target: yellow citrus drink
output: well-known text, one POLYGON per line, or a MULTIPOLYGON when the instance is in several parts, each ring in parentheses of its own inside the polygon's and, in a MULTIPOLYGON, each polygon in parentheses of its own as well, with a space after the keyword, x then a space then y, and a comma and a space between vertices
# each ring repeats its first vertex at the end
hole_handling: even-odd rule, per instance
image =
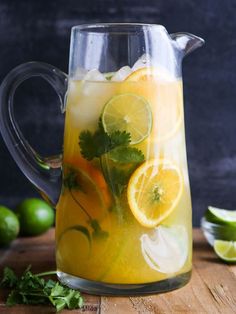
POLYGON ((63 189, 57 206, 56 255, 58 270, 73 276, 105 283, 134 284, 156 282, 189 272, 191 268, 192 246, 191 204, 186 156, 183 110, 182 81, 160 76, 158 69, 144 67, 133 72, 121 81, 112 81, 112 74, 104 80, 70 80, 68 87, 64 141, 63 170, 63 189))

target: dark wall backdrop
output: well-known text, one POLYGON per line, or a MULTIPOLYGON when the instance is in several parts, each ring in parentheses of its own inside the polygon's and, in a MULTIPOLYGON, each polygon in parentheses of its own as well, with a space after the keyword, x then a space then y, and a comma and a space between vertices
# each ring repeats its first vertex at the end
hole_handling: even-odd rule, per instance
MULTIPOLYGON (((0 82, 13 67, 21 63, 33 60, 43 61, 55 65, 66 72, 68 67, 70 28, 74 25, 82 23, 99 22, 138 22, 163 24, 169 32, 187 31, 203 37, 206 41, 204 48, 198 50, 184 60, 183 72, 184 78, 185 112, 187 147, 193 206, 194 225, 198 225, 200 218, 208 204, 232 209, 236 209, 236 39, 236 1, 232 0, 145 0, 96 0, 92 1, 66 0, 37 1, 29 0, 0 0, 0 82)), ((63 118, 60 113, 58 100, 50 87, 40 79, 35 78, 24 83, 16 94, 16 114, 24 134, 32 145, 41 153, 45 155, 60 151, 63 131, 63 118)), ((0 139, 0 203, 14 207, 16 203, 24 197, 38 195, 17 167, 0 139)))

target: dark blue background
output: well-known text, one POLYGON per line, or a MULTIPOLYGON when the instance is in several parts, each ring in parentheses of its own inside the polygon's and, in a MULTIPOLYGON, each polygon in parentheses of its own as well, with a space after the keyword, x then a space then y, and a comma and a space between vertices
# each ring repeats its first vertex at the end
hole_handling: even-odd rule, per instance
MULTIPOLYGON (((184 76, 185 110, 186 131, 189 168, 193 202, 194 224, 198 226, 200 218, 208 204, 234 209, 236 205, 236 38, 236 2, 232 0, 179 0, 146 0, 96 0, 92 1, 66 0, 43 1, 17 0, 0 0, 0 81, 14 67, 21 63, 33 60, 43 61, 55 65, 66 72, 68 67, 68 61, 70 29, 73 25, 91 22, 139 22, 163 24, 169 32, 184 31, 191 32, 202 37, 206 40, 206 45, 184 60, 183 72, 184 76)), ((63 119, 59 111, 59 103, 54 93, 48 85, 40 79, 35 78, 28 82, 24 83, 16 95, 16 109, 18 118, 24 134, 37 150, 45 155, 60 151, 63 131, 63 119)), ((0 138, 0 202, 13 207, 20 200, 25 196, 38 195, 14 163, 0 138)))

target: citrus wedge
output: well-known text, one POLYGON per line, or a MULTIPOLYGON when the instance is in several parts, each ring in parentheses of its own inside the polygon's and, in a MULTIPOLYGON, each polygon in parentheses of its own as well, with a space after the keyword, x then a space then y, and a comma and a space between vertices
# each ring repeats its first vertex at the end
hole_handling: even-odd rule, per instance
POLYGON ((86 177, 87 177, 91 184, 91 187, 98 192, 103 203, 108 207, 110 206, 111 200, 109 189, 103 175, 99 169, 97 168, 90 162, 81 157, 76 157, 78 158, 71 159, 67 161, 66 159, 65 164, 74 167, 74 168, 79 170, 86 177))
POLYGON ((222 224, 232 225, 236 226, 236 213, 235 209, 234 211, 223 209, 218 208, 210 206, 208 206, 208 210, 206 211, 205 216, 206 220, 210 222, 222 224))
POLYGON ((153 125, 150 137, 156 142, 164 141, 170 139, 177 133, 181 126, 183 121, 183 108, 182 85, 182 81, 175 78, 165 69, 161 67, 143 67, 131 73, 125 80, 126 84, 121 88, 127 92, 132 92, 141 95, 148 100, 152 111, 153 119, 153 125))
POLYGON ((142 67, 131 73, 125 80, 128 81, 149 81, 158 80, 169 81, 173 80, 173 79, 170 73, 168 73, 168 71, 161 67, 142 67))
POLYGON ((112 97, 110 101, 105 105, 102 115, 102 123, 105 131, 109 134, 115 131, 125 131, 131 134, 131 144, 136 144, 144 140, 150 134, 152 126, 152 114, 151 109, 148 102, 142 97, 136 94, 126 93, 112 97))
POLYGON ((216 254, 223 260, 227 262, 231 262, 235 263, 236 261, 236 241, 231 241, 215 240, 214 243, 214 249, 216 254))
POLYGON ((64 171, 64 183, 67 182, 71 185, 72 194, 73 198, 78 199, 81 204, 86 208, 91 216, 95 219, 101 219, 106 212, 110 205, 111 199, 108 187, 103 176, 101 172, 89 162, 88 162, 81 157, 76 159, 65 162, 64 171))
POLYGON ((87 266, 88 260, 91 253, 91 240, 88 232, 86 228, 82 226, 72 226, 62 231, 60 235, 57 240, 57 246, 56 255, 58 266, 58 268, 71 274, 75 275, 85 270, 87 266), (79 249, 76 248, 79 247, 79 249))
POLYGON ((143 163, 140 167, 136 169, 129 180, 127 193, 129 206, 133 214, 141 225, 152 228, 159 224, 174 210, 180 199, 183 189, 183 180, 182 175, 178 167, 170 161, 159 159, 153 159, 143 163))

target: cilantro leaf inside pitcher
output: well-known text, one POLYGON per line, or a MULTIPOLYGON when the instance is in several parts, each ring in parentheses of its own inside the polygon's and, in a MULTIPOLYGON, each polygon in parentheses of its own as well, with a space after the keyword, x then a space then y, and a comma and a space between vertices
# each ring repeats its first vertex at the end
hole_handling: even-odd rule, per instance
POLYGON ((83 205, 75 191, 79 192, 78 191, 84 194, 88 194, 89 190, 87 189, 92 189, 93 187, 93 182, 87 174, 81 170, 77 168, 77 169, 74 168, 69 165, 65 165, 65 171, 63 183, 64 188, 68 189, 69 192, 73 200, 83 212, 87 218, 87 221, 93 232, 92 231, 93 236, 98 237, 106 238, 108 236, 108 232, 104 231, 101 227, 98 221, 92 217, 87 208, 83 205))
POLYGON ((112 131, 110 135, 106 133, 100 120, 99 119, 98 129, 93 133, 88 130, 80 132, 79 143, 81 155, 89 161, 99 157, 101 169, 104 177, 114 196, 120 196, 124 190, 132 173, 140 163, 144 161, 145 157, 141 150, 134 147, 130 146, 131 138, 131 134, 124 131, 116 130, 112 131))

